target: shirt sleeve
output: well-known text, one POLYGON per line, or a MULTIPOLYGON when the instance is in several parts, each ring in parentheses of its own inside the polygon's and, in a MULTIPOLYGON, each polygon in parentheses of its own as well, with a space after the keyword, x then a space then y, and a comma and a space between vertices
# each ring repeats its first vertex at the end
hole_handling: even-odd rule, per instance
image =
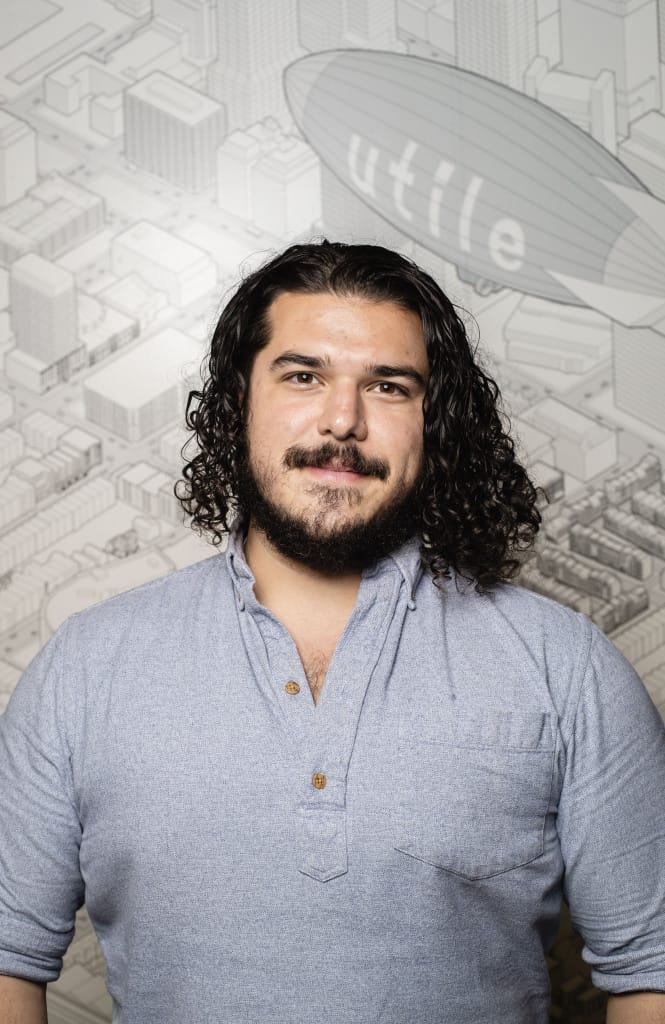
POLYGON ((73 709, 65 707, 63 670, 68 666, 64 651, 66 624, 57 631, 29 665, 19 681, 0 720, 0 972, 40 982, 56 981, 62 968, 62 958, 73 937, 76 911, 83 904, 84 888, 79 867, 81 828, 74 798, 69 747, 66 728, 73 709))
POLYGON ((566 766, 557 822, 565 868, 564 892, 570 906, 572 923, 584 940, 583 957, 592 967, 592 983, 611 993, 651 989, 665 992, 665 727, 641 680, 628 661, 597 627, 588 623, 591 633, 588 657, 571 734, 566 741, 566 766))

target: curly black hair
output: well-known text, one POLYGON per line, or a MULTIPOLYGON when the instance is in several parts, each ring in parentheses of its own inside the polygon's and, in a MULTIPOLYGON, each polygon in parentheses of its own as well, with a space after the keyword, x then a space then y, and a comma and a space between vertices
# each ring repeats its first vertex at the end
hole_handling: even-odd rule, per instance
POLYGON ((324 241, 292 245, 246 277, 224 308, 213 333, 201 391, 190 391, 184 419, 192 433, 182 451, 193 441, 199 449, 185 465, 173 491, 199 535, 207 531, 218 545, 237 514, 248 515, 238 502, 238 470, 245 439, 244 400, 255 355, 269 343, 269 309, 274 299, 283 292, 306 294, 328 293, 392 303, 417 314, 421 321, 430 369, 424 404, 424 470, 421 518, 421 558, 437 585, 439 579, 450 579, 452 569, 482 592, 517 575, 522 560, 515 555, 532 547, 542 519, 536 503, 541 494, 517 460, 514 443, 503 426, 498 385, 477 363, 463 323, 451 302, 431 277, 410 260, 382 246, 324 241))

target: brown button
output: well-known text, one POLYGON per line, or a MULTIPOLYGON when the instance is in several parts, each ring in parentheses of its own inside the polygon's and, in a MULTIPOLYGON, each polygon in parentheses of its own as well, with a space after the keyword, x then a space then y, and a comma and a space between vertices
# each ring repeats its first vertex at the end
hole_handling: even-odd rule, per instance
POLYGON ((291 680, 286 683, 285 688, 286 692, 290 694, 296 694, 300 692, 300 687, 298 683, 292 680, 291 680))
POLYGON ((315 773, 312 778, 312 782, 314 787, 318 789, 322 789, 326 786, 327 780, 325 774, 321 773, 315 773))

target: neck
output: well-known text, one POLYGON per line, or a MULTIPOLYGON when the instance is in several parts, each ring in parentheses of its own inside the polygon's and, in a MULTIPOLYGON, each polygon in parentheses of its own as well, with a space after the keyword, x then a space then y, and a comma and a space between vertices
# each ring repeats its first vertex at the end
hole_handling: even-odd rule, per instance
POLYGON ((357 571, 336 575, 325 574, 284 556, 269 543, 265 535, 250 524, 244 550, 246 561, 255 579, 255 596, 260 603, 274 611, 278 608, 309 609, 311 614, 348 613, 354 606, 361 580, 361 573, 357 571))

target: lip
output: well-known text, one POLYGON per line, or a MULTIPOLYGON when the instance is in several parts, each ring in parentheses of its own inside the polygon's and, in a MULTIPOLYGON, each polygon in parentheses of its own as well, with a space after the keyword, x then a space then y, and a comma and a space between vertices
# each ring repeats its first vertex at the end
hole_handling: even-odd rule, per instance
POLYGON ((307 471, 319 479, 339 483, 356 483, 370 478, 366 475, 347 470, 339 470, 328 467, 307 467, 307 471))

